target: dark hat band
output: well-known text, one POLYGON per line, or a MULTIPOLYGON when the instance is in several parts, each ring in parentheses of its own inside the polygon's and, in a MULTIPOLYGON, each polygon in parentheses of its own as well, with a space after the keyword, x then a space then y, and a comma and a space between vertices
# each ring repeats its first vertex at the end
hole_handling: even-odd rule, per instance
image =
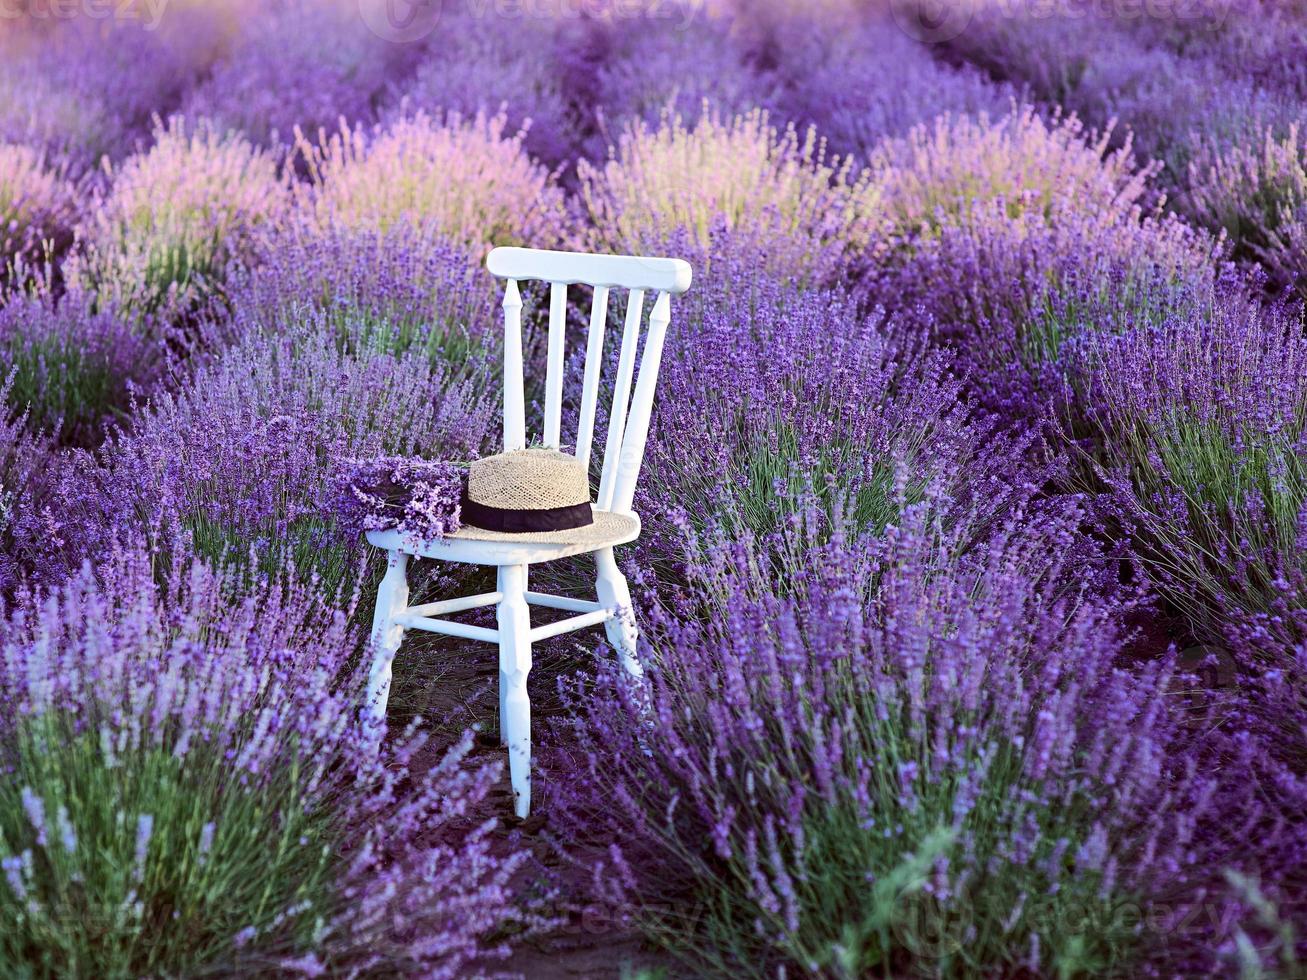
POLYGON ((537 533, 572 529, 591 525, 594 521, 592 509, 589 502, 566 506, 538 509, 501 508, 483 504, 471 500, 465 488, 461 502, 461 523, 485 530, 508 533, 537 533))

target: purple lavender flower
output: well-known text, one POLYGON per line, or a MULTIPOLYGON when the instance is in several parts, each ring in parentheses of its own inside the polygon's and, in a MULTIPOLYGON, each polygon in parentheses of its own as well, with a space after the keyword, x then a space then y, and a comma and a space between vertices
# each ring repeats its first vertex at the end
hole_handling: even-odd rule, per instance
POLYGON ((135 143, 148 135, 152 114, 169 112, 192 77, 192 67, 184 62, 162 33, 145 29, 144 25, 112 19, 105 21, 82 17, 57 19, 48 30, 13 30, 13 18, 6 19, 6 36, 0 39, 0 141, 23 142, 46 149, 53 159, 80 174, 94 169, 105 155, 115 160, 133 150, 135 143))
POLYGON ((454 113, 438 121, 421 112, 371 130, 347 126, 315 143, 300 134, 297 144, 312 178, 308 187, 301 189, 301 203, 321 229, 336 227, 384 232, 403 225, 467 247, 477 261, 491 245, 517 244, 547 247, 570 241, 570 224, 561 193, 550 174, 523 151, 523 134, 508 131, 507 116, 481 114, 465 119, 454 113))
POLYGON ((525 131, 523 146, 532 157, 554 168, 566 163, 574 152, 574 124, 555 60, 557 22, 532 16, 507 22, 465 12, 460 16, 443 13, 438 34, 424 47, 413 76, 392 84, 383 118, 388 121, 421 112, 438 119, 455 114, 467 119, 505 111, 508 132, 525 131))
POLYGON ((341 122, 370 124, 375 118, 374 106, 394 73, 399 72, 410 58, 401 45, 390 45, 367 29, 352 8, 328 3, 297 3, 247 11, 240 17, 240 33, 208 78, 190 93, 183 109, 190 117, 206 116, 228 128, 239 130, 258 146, 290 148, 297 127, 312 135, 335 128, 341 122))
POLYGON ((828 159, 815 130, 802 135, 792 127, 778 129, 762 111, 727 119, 708 107, 691 128, 678 117, 669 117, 655 129, 638 120, 624 132, 610 159, 601 167, 582 161, 578 166, 580 200, 591 226, 589 237, 594 249, 629 254, 659 254, 678 233, 686 233, 696 250, 706 250, 712 229, 723 224, 733 234, 767 244, 766 259, 770 273, 824 283, 839 273, 829 265, 832 255, 857 256, 873 242, 879 217, 879 192, 869 177, 855 171, 851 160, 828 159))
POLYGON ((589 844, 614 842, 638 877, 630 903, 694 910, 706 931, 680 935, 710 959, 719 954, 708 937, 730 936, 732 956, 819 972, 843 958, 857 971, 919 951, 927 935, 965 939, 971 960, 996 969, 1037 957, 1042 969, 1072 948, 1102 969, 1128 963, 1134 939, 1108 925, 1114 895, 1196 904, 1205 867, 1190 871, 1210 778, 1169 766, 1169 755, 1184 739, 1178 719, 1166 711, 1169 669, 1161 663, 1121 670, 1123 593, 1097 592, 1094 551, 1077 530, 1083 514, 1065 501, 999 527, 980 547, 964 543, 917 507, 879 541, 837 533, 826 543, 799 525, 782 534, 786 586, 778 590, 769 561, 750 542, 689 535, 684 595, 645 618, 652 635, 648 687, 637 691, 608 670, 568 690, 579 719, 564 725, 566 766, 581 775, 549 781, 560 828, 589 844), (1066 906, 1096 921, 1091 934, 1058 925, 1066 906), (1051 861, 1069 842, 1100 861, 1051 861), (929 903, 916 902, 924 880, 931 882, 929 903))
POLYGON ((190 128, 180 116, 156 127, 152 148, 128 159, 114 175, 111 190, 89 213, 80 233, 87 247, 67 264, 69 283, 120 309, 149 313, 161 309, 185 309, 220 283, 229 262, 245 258, 257 227, 278 217, 286 203, 286 189, 273 161, 238 135, 222 132, 203 119, 190 128))
POLYGON ((132 323, 109 308, 97 312, 94 297, 74 291, 57 296, 48 292, 14 295, 0 306, 0 368, 12 375, 7 401, 12 409, 27 412, 32 425, 48 430, 64 443, 92 446, 100 440, 103 422, 130 407, 133 398, 149 396, 172 371, 176 359, 168 345, 180 340, 172 330, 152 322, 132 323))
POLYGON ((200 838, 198 848, 198 857, 201 862, 206 861, 213 845, 216 828, 216 824, 212 821, 208 821, 201 829, 200 838))
POLYGON ((474 816, 499 777, 500 763, 472 761, 470 736, 412 763, 427 736, 401 732, 377 749, 375 728, 358 714, 357 633, 347 615, 281 575, 264 579, 244 598, 232 601, 241 584, 187 558, 157 577, 157 556, 129 547, 45 594, 26 593, 0 617, 0 745, 12 775, 0 789, 0 846, 6 883, 0 884, 0 954, 8 964, 40 963, 55 951, 79 968, 131 963, 154 974, 209 967, 240 973, 257 972, 264 963, 310 957, 334 972, 398 970, 450 977, 505 952, 499 940, 505 929, 534 928, 543 920, 508 887, 526 855, 491 847, 492 823, 474 816), (58 799, 62 845, 45 841, 45 811, 58 799), (212 840, 223 821, 236 822, 217 849, 212 840), (112 915, 120 925, 107 934, 100 924, 112 915), (101 755, 102 743, 116 747, 113 761, 101 755), (39 788, 18 792, 30 777, 39 788))
POLYGON ((119 433, 93 457, 81 457, 62 485, 65 505, 57 515, 70 550, 61 560, 69 570, 120 535, 168 538, 178 531, 190 532, 199 551, 215 559, 254 554, 266 561, 288 554, 324 575, 324 588, 347 587, 355 569, 359 543, 341 534, 323 515, 330 511, 339 459, 422 453, 453 459, 475 459, 485 442, 494 407, 480 385, 415 351, 401 356, 363 351, 358 357, 340 348, 331 322, 318 312, 302 307, 300 322, 280 321, 281 335, 252 334, 198 371, 184 393, 160 395, 129 429, 119 433))
POLYGON ((17 856, 8 856, 0 860, 0 865, 3 869, 8 885, 14 896, 20 902, 26 902, 28 895, 27 887, 22 875, 22 859, 17 856))
POLYGON ((133 881, 137 884, 144 882, 146 864, 150 842, 154 831, 154 817, 150 814, 142 814, 137 818, 133 860, 133 881))
POLYGON ((450 535, 460 527, 460 506, 465 469, 454 462, 425 460, 417 457, 386 457, 372 460, 342 460, 335 513, 345 533, 359 536, 368 531, 396 529, 417 541, 450 535))
POLYGON ((69 812, 66 805, 60 804, 57 813, 57 824, 60 835, 60 842, 67 855, 74 855, 77 849, 77 835, 70 819, 69 812))
POLYGON ((1085 338, 1074 357, 1102 447, 1103 471, 1125 526, 1131 529, 1153 579, 1207 637, 1250 631, 1237 648, 1252 659, 1293 659, 1307 632, 1300 606, 1307 580, 1299 549, 1307 526, 1307 478, 1302 469, 1307 351, 1299 312, 1278 306, 1261 307, 1239 290, 1227 290, 1205 315, 1169 319, 1153 327, 1114 337, 1085 338))
POLYGON ((25 278, 24 269, 13 269, 15 263, 31 268, 47 261, 58 261, 72 243, 74 226, 80 205, 77 196, 77 186, 58 168, 48 167, 41 151, 23 145, 6 143, 0 140, 0 285, 13 278, 25 278))
POLYGON ((20 793, 23 808, 32 828, 36 833, 36 846, 45 847, 47 843, 47 833, 45 809, 43 800, 33 792, 30 786, 24 786, 20 793))
POLYGON ((811 125, 841 154, 870 154, 881 140, 905 135, 909 130, 942 114, 1002 116, 1020 91, 1011 85, 993 82, 969 65, 954 69, 938 62, 927 48, 911 40, 897 25, 880 15, 847 31, 804 30, 800 25, 793 25, 797 38, 788 35, 783 43, 777 45, 778 71, 785 81, 782 93, 776 97, 778 115, 806 126, 811 125))

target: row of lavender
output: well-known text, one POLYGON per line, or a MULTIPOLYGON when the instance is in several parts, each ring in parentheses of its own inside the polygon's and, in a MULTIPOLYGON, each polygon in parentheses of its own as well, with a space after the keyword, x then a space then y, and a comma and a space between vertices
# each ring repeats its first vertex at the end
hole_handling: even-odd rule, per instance
MULTIPOLYGON (((1188 131, 1084 33, 998 9, 932 53, 887 18, 834 10, 817 19, 759 3, 712 20, 693 7, 567 20, 448 11, 425 44, 392 45, 325 4, 258 10, 191 4, 153 31, 79 23, 13 32, 0 73, 0 190, 6 289, 0 324, 10 416, 4 430, 3 766, 0 954, 42 975, 65 963, 133 975, 191 969, 459 973, 578 904, 630 917, 702 970, 850 975, 1126 974, 1298 968, 1307 736, 1303 729, 1306 363, 1300 310, 1275 296, 1291 278, 1304 170, 1294 75, 1282 70, 1265 156, 1199 118, 1188 131), (564 895, 523 886, 526 855, 492 844, 494 766, 469 760, 467 739, 427 724, 388 738, 378 764, 352 707, 361 618, 377 570, 331 512, 342 462, 397 452, 464 459, 494 448, 494 290, 478 267, 486 246, 505 242, 686 255, 697 284, 679 311, 640 500, 647 533, 629 564, 649 628, 650 685, 637 693, 601 664, 562 682, 567 712, 547 753, 550 824, 565 854, 606 856, 564 895), (1140 164, 1119 129, 1092 134, 1054 106, 1127 121, 1167 169, 1140 164), (1229 229, 1222 208, 1275 223, 1229 229)), ((1233 54, 1256 39, 1268 65, 1289 66, 1303 28, 1287 17, 1253 33, 1255 9, 1196 41, 1177 24, 1104 24, 1113 46, 1261 92, 1268 83, 1233 54)))
POLYGON ((1139 157, 1157 162, 1161 187, 1171 195, 1173 207, 1196 224, 1228 234, 1236 258, 1259 261, 1279 288, 1299 280, 1307 266, 1307 170, 1303 162, 1302 104, 1307 95, 1307 37, 1292 4, 1256 1, 1207 5, 1189 5, 1186 17, 1119 17, 1069 16, 1067 10, 981 2, 966 29, 945 43, 954 55, 1100 127, 1114 124, 1132 136, 1139 157))

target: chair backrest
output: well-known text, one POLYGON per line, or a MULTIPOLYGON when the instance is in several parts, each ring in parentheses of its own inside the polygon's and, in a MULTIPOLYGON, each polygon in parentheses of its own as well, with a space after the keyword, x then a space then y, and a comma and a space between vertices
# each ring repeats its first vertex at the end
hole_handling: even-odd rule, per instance
POLYGON ((602 369, 610 290, 628 290, 625 319, 596 505, 598 509, 629 513, 645 449, 657 379, 670 312, 670 295, 686 292, 693 276, 689 264, 679 259, 634 257, 502 247, 490 251, 486 266, 494 276, 507 280, 503 304, 505 316, 504 374, 504 451, 527 446, 519 280, 530 279, 551 283, 544 423, 541 443, 560 450, 567 298, 568 286, 580 284, 593 287, 575 453, 583 466, 589 468, 602 369), (652 290, 656 293, 637 377, 634 369, 646 293, 652 290))

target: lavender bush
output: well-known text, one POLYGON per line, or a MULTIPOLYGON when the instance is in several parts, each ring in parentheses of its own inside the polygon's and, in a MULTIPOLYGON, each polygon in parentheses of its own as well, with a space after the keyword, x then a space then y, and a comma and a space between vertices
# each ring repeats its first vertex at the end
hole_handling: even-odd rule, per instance
POLYGON ((529 242, 540 247, 568 241, 569 227, 562 196, 548 173, 524 153, 521 134, 506 133, 507 116, 480 114, 467 120, 453 114, 442 123, 420 112, 411 118, 398 120, 385 129, 344 128, 317 145, 300 136, 299 143, 311 176, 311 186, 300 206, 310 209, 320 226, 382 231, 404 224, 462 245, 479 256, 491 246, 529 242))
POLYGON ((1065 399, 1064 345, 1085 333, 1119 334, 1207 307, 1225 258, 1220 245, 1172 217, 1145 216, 1133 209, 1108 224, 1102 214, 1066 211, 1050 221, 1038 213, 1010 216, 1002 199, 985 206, 977 204, 965 225, 948 225, 885 262, 883 272, 868 281, 868 294, 893 304, 904 326, 957 349, 960 368, 982 407, 1016 423, 1038 422, 1054 401, 1069 415, 1075 414, 1074 399, 1065 399))
POLYGON ((23 275, 14 265, 29 266, 57 259, 71 244, 79 205, 75 186, 59 170, 48 167, 41 152, 28 146, 0 142, 0 285, 23 275))
POLYGON ((523 145, 530 156, 553 168, 564 164, 571 155, 575 123, 556 60, 555 23, 532 17, 513 21, 477 17, 465 10, 460 18, 443 13, 439 33, 425 45, 413 75, 391 84, 384 117, 397 118, 421 112, 438 119, 453 113, 470 120, 482 112, 491 116, 503 109, 507 117, 505 132, 525 131, 523 145))
POLYGON ((1238 29, 1224 40, 1220 49, 1211 52, 1208 56, 1218 60, 1231 59, 1234 64, 1244 66, 1248 76, 1261 86, 1285 96, 1300 100, 1307 96, 1307 74, 1303 65, 1304 41, 1301 18, 1288 8, 1258 4, 1259 9, 1251 16, 1239 17, 1238 29))
POLYGON ((6 378, 0 386, 5 408, 0 418, 0 540, 4 545, 0 562, 0 595, 9 595, 30 568, 30 558, 48 553, 51 547, 42 534, 31 532, 51 506, 50 496, 56 482, 50 471, 53 451, 48 435, 43 434, 31 424, 28 411, 10 409, 13 378, 6 378))
POLYGON ((575 90, 573 101, 579 105, 582 127, 594 133, 584 145, 583 156, 593 161, 604 161, 611 147, 618 145, 627 127, 638 122, 655 127, 664 117, 695 119, 708 107, 722 118, 729 118, 772 103, 774 82, 745 63, 744 52, 731 34, 729 23, 689 4, 667 4, 646 9, 639 18, 614 16, 591 24, 589 33, 575 44, 583 46, 583 69, 572 74, 570 87, 575 90))
POLYGON ((813 130, 801 137, 793 127, 779 131, 761 111, 727 120, 707 109, 691 130, 676 116, 655 130, 638 121, 624 133, 611 159, 599 169, 583 161, 579 166, 580 198, 591 226, 590 241, 595 248, 629 254, 654 253, 682 229, 701 250, 707 247, 711 230, 720 223, 739 235, 774 242, 775 249, 768 257, 770 271, 812 279, 830 278, 838 273, 827 264, 832 248, 855 253, 868 245, 877 211, 878 189, 867 178, 854 172, 851 161, 828 160, 813 130))
POLYGON ((1110 134, 1087 137, 1075 118, 1047 123, 1027 107, 997 122, 944 117, 878 149, 874 156, 887 217, 887 238, 859 287, 872 299, 889 306, 918 331, 957 348, 961 366, 985 408, 1022 425, 1037 420, 1062 386, 1061 347, 1084 331, 1120 332, 1204 304, 1225 258, 1221 243, 1145 206, 1152 171, 1135 169, 1127 147, 1110 150, 1110 134))
POLYGON ((1128 210, 1142 198, 1150 170, 1136 167, 1128 146, 1112 150, 1110 132, 1088 133, 1074 116, 1045 121, 1030 107, 1015 107, 1002 119, 945 117, 914 129, 908 136, 882 144, 872 155, 872 165, 892 236, 930 235, 946 225, 967 223, 974 212, 997 200, 1011 219, 1030 212, 1052 220, 1058 213, 1072 210, 1107 221, 1128 210))
POLYGON ((1073 509, 1043 511, 1034 525, 1008 525, 967 558, 917 507, 880 543, 837 535, 824 545, 800 524, 785 532, 797 591, 778 595, 747 540, 692 539, 687 591, 716 614, 657 619, 648 689, 640 693, 607 673, 571 692, 579 718, 565 730, 581 779, 554 782, 564 826, 611 843, 602 876, 652 929, 715 971, 765 976, 782 969, 818 976, 1097 973, 1126 969, 1143 935, 1124 908, 1183 882, 1191 873, 1193 828, 1202 811, 1206 781, 1169 752, 1179 733, 1165 706, 1169 666, 1160 662, 1129 672, 1114 665, 1124 637, 1113 605, 1090 587, 1079 563, 1088 553, 1073 509))
POLYGON ((384 232, 335 226, 320 230, 310 222, 288 221, 258 237, 249 268, 237 271, 230 286, 228 307, 211 320, 209 334, 219 342, 261 333, 275 333, 284 322, 299 319, 309 309, 333 333, 342 352, 355 355, 420 353, 465 375, 479 376, 488 351, 496 351, 502 327, 495 316, 497 299, 491 276, 471 261, 462 246, 443 243, 404 224, 384 232))
MULTIPOLYGON (((1287 976, 1297 971, 1302 940, 1276 932, 1275 924, 1302 919, 1302 891, 1278 869, 1296 866, 1307 842, 1300 829, 1307 806, 1307 731, 1301 723, 1304 622, 1302 614, 1304 572, 1300 558, 1307 497, 1301 463, 1306 400, 1302 388, 1302 325, 1300 311, 1261 305, 1236 290, 1225 293, 1205 315, 1173 320, 1114 338, 1088 338, 1077 351, 1078 374, 1095 432, 1099 477, 1107 486, 1112 520, 1149 581, 1182 616, 1185 631, 1207 649, 1198 720, 1206 732, 1207 763, 1241 775, 1222 795, 1221 808, 1233 824, 1261 824, 1257 848, 1241 840, 1233 849, 1255 859, 1262 887, 1275 889, 1258 941, 1245 937, 1239 954, 1251 965, 1269 964, 1287 976)), ((1207 936, 1193 944, 1209 950, 1207 936)))
POLYGON ((347 5, 301 4, 273 5, 241 20, 241 34, 208 78, 189 94, 184 108, 187 116, 212 118, 220 128, 238 130, 260 146, 290 145, 297 127, 309 133, 336 128, 342 119, 352 124, 373 122, 374 107, 399 62, 402 48, 389 45, 367 30, 347 5))
POLYGON ((286 189, 272 160, 238 136, 221 132, 203 120, 189 128, 183 118, 176 117, 156 128, 154 145, 149 151, 129 159, 113 176, 112 187, 79 230, 87 248, 70 262, 69 282, 122 310, 144 313, 185 309, 220 285, 228 265, 249 250, 254 232, 261 224, 275 219, 285 205, 286 189))
POLYGON ((1194 161, 1217 148, 1218 153, 1256 139, 1261 124, 1272 121, 1278 130, 1291 123, 1298 110, 1278 94, 1244 78, 1233 78, 1212 64, 1190 62, 1152 50, 1143 55, 1127 50, 1111 53, 1121 60, 1097 59, 1086 92, 1078 101, 1088 119, 1101 120, 1119 119, 1135 136, 1135 150, 1144 158, 1160 161, 1163 181, 1176 192, 1177 200, 1188 190, 1186 176, 1194 161), (1129 76, 1129 84, 1121 84, 1122 75, 1129 76))
POLYGON ((1 754, 7 776, 0 791, 1 949, 8 966, 43 976, 53 968, 119 974, 215 971, 309 973, 399 970, 453 977, 474 957, 497 953, 501 931, 524 922, 506 887, 521 858, 497 859, 490 850, 490 825, 472 815, 497 776, 497 763, 468 763, 466 739, 428 767, 415 764, 424 738, 409 734, 373 754, 374 731, 357 719, 356 678, 348 666, 356 644, 343 614, 324 607, 301 588, 267 579, 250 599, 231 601, 231 582, 200 564, 180 565, 161 587, 145 554, 129 551, 112 557, 99 576, 85 570, 55 592, 24 597, 0 619, 1 754))
POLYGON ((904 136, 913 128, 942 114, 1003 116, 1016 93, 1010 85, 993 83, 969 65, 956 70, 942 65, 926 48, 913 42, 896 24, 881 16, 846 32, 800 31, 797 41, 787 30, 786 43, 778 46, 779 72, 784 80, 783 90, 776 98, 781 116, 815 127, 833 149, 842 154, 870 154, 883 139, 904 136))
POLYGON ((173 370, 175 357, 168 345, 170 334, 165 328, 142 330, 109 310, 97 312, 92 298, 74 291, 56 298, 48 293, 15 295, 0 308, 0 367, 10 378, 8 402, 12 409, 28 412, 31 423, 50 432, 64 443, 90 445, 99 439, 102 423, 128 410, 134 399, 146 397, 173 370))
MULTIPOLYGON (((1123 23, 1109 16, 1068 17, 1051 10, 1048 16, 1036 16, 1034 10, 1004 8, 1001 4, 981 2, 966 29, 943 41, 952 52, 997 78, 1028 86, 1034 96, 1047 104, 1090 115, 1095 124, 1105 123, 1109 117, 1096 113, 1118 98, 1130 99, 1149 83, 1149 76, 1175 83, 1180 60, 1169 52, 1153 50, 1123 29, 1123 23)), ((1144 105, 1158 105, 1159 90, 1152 91, 1155 101, 1139 100, 1144 105)))
POLYGON ((1294 123, 1282 140, 1276 138, 1273 128, 1266 128, 1259 150, 1246 145, 1234 147, 1205 167, 1197 162, 1191 164, 1190 192, 1187 199, 1189 211, 1203 224, 1224 229, 1239 246, 1240 257, 1260 261, 1280 287, 1298 285, 1307 275, 1307 146, 1294 123))
POLYGON ((754 256, 726 233, 714 236, 711 250, 718 258, 704 290, 688 300, 681 315, 689 339, 666 353, 661 379, 663 396, 654 414, 653 433, 639 500, 644 514, 679 508, 686 499, 702 502, 693 511, 696 527, 718 522, 765 542, 791 521, 808 490, 833 511, 847 505, 852 528, 876 531, 897 520, 900 498, 914 499, 945 486, 959 512, 978 505, 987 515, 998 514, 1009 501, 1011 471, 1029 469, 1029 480, 1040 480, 1042 468, 1030 443, 1001 437, 992 426, 976 421, 962 401, 963 383, 950 373, 951 358, 887 323, 883 315, 866 316, 850 298, 834 291, 797 292, 791 284, 763 272, 754 256))
POLYGON ((1077 353, 1088 403, 1101 437, 1103 468, 1127 524, 1134 526, 1152 578, 1209 635, 1221 635, 1224 623, 1260 624, 1261 639, 1249 649, 1292 651, 1306 635, 1300 606, 1305 574, 1299 558, 1307 521, 1307 476, 1302 469, 1304 426, 1307 422, 1302 321, 1299 313, 1259 305, 1235 292, 1216 304, 1207 317, 1170 319, 1150 329, 1088 340, 1077 353))
POLYGON ((80 557, 76 551, 119 536, 144 534, 165 543, 181 531, 192 535, 197 552, 213 559, 252 554, 262 568, 277 567, 285 556, 319 575, 323 591, 346 590, 359 569, 360 543, 337 527, 331 513, 334 490, 345 460, 390 455, 416 455, 458 460, 476 458, 485 440, 493 408, 468 381, 450 380, 447 367, 434 366, 422 355, 343 354, 321 316, 306 311, 304 321, 277 336, 254 335, 199 371, 184 393, 161 395, 134 424, 104 447, 88 473, 63 486, 74 568, 80 557))
POLYGON ((27 23, 20 17, 6 17, 6 35, 0 45, 0 141, 24 142, 47 149, 54 161, 81 172, 95 169, 105 155, 115 160, 131 152, 148 135, 153 114, 170 112, 193 72, 161 35, 129 21, 61 17, 46 26, 27 23))
POLYGON ((1249 149, 1268 130, 1279 140, 1300 120, 1302 105, 1302 68, 1294 56, 1301 44, 1301 29, 1278 5, 1231 12, 1223 21, 1202 5, 1183 16, 1142 18, 1039 16, 990 4, 948 46, 999 77, 1027 84, 1039 99, 1077 113, 1101 127, 1115 119, 1132 137, 1138 155, 1160 162, 1162 181, 1173 190, 1175 202, 1214 229, 1224 226, 1220 216, 1184 207, 1195 177, 1204 181, 1214 160, 1249 149))

